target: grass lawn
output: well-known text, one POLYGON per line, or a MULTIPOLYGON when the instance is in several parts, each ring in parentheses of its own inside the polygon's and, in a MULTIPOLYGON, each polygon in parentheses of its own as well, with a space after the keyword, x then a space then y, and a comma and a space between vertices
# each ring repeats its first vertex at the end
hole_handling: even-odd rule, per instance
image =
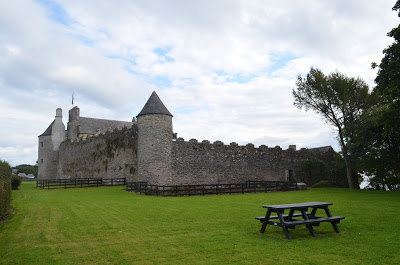
POLYGON ((256 194, 183 197, 153 197, 125 192, 123 187, 106 187, 60 190, 41 190, 35 188, 35 183, 23 182, 19 191, 13 191, 13 206, 16 210, 7 222, 0 223, 0 264, 264 264, 400 264, 400 192, 339 189, 314 189, 303 191, 256 194), (315 229, 317 237, 313 239, 304 225, 291 230, 292 240, 287 240, 281 228, 268 226, 265 234, 258 233, 262 224, 253 217, 266 215, 262 205, 304 202, 309 201, 326 201, 334 203, 330 208, 332 214, 347 217, 338 225, 342 233, 336 234, 329 223, 323 223, 315 229))

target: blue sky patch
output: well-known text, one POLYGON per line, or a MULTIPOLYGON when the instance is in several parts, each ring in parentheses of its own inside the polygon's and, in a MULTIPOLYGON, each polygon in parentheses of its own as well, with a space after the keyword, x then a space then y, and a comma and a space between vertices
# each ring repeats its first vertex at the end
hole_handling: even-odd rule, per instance
POLYGON ((82 43, 88 46, 95 46, 93 45, 97 42, 95 41, 90 39, 84 36, 80 35, 73 35, 73 37, 82 43))
POLYGON ((220 76, 224 76, 228 79, 225 80, 228 82, 232 82, 241 84, 250 82, 253 78, 257 77, 257 74, 228 74, 223 71, 216 71, 215 73, 220 76))
POLYGON ((171 50, 171 47, 167 47, 169 46, 166 47, 162 47, 154 49, 154 52, 161 58, 165 59, 165 62, 174 62, 175 60, 171 57, 167 55, 171 50))
POLYGON ((64 25, 67 26, 72 25, 73 21, 68 14, 63 8, 62 6, 55 2, 51 0, 37 0, 35 1, 47 9, 48 17, 52 20, 56 22, 64 25))
POLYGON ((269 71, 273 72, 285 66, 289 61, 294 60, 300 58, 290 53, 277 53, 271 55, 271 66, 269 67, 269 71))
POLYGON ((176 108, 177 113, 184 114, 185 114, 201 111, 201 110, 210 111, 210 108, 208 106, 194 107, 188 106, 184 106, 186 107, 182 107, 176 108))
MULTIPOLYGON (((118 59, 129 63, 130 65, 135 66, 137 65, 136 58, 136 56, 131 56, 130 58, 128 57, 124 57, 120 55, 111 54, 109 55, 105 55, 105 57, 112 59, 118 59)), ((130 69, 126 69, 129 67, 126 67, 125 70, 128 70, 126 71, 130 72, 130 69)))
POLYGON ((147 82, 147 83, 152 84, 158 87, 159 88, 164 88, 171 87, 172 83, 170 79, 168 77, 164 76, 155 76, 155 77, 150 75, 138 72, 132 69, 128 66, 125 66, 125 70, 130 73, 141 78, 147 82))

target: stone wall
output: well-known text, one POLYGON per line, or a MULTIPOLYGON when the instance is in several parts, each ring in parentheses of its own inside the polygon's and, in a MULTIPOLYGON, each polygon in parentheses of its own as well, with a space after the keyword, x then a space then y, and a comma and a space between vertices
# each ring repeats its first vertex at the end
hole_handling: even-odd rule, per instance
POLYGON ((82 141, 71 141, 71 139, 66 140, 60 145, 59 152, 58 178, 103 178, 107 179, 114 178, 121 178, 125 177, 129 181, 137 181, 137 126, 135 125, 130 128, 124 128, 120 130, 116 130, 95 136, 89 137, 82 141))
POLYGON ((174 184, 181 185, 189 184, 232 183, 242 183, 246 181, 287 181, 290 173, 294 179, 302 176, 301 163, 306 156, 310 154, 309 150, 303 149, 296 151, 293 147, 283 151, 279 146, 271 148, 263 145, 256 149, 253 144, 248 144, 244 147, 234 143, 226 145, 219 141, 212 143, 206 140, 201 142, 193 139, 188 142, 179 137, 173 144, 172 153, 172 172, 174 184))

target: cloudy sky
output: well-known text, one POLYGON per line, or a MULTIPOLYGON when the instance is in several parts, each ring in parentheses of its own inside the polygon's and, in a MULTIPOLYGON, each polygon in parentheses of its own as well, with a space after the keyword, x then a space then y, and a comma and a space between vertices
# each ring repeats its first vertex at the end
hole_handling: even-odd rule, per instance
POLYGON ((66 125, 73 92, 75 105, 81 108, 81 116, 129 121, 138 114, 154 89, 174 116, 174 131, 187 140, 192 139, 229 142, 262 144, 287 148, 289 144, 296 144, 298 148, 331 145, 339 152, 334 132, 314 113, 297 110, 293 105, 292 91, 297 76, 306 74, 313 65, 327 73, 338 70, 350 76, 360 76, 373 88, 376 71, 371 69, 370 62, 379 62, 382 57, 382 50, 393 41, 385 34, 399 23, 397 13, 391 10, 396 0, 311 0, 293 1, 218 0, 186 1, 120 0, 116 1, 86 0, 0 0, 0 159, 8 161, 14 166, 23 163, 34 164, 37 159, 38 137, 54 119, 56 108, 61 107, 66 125))

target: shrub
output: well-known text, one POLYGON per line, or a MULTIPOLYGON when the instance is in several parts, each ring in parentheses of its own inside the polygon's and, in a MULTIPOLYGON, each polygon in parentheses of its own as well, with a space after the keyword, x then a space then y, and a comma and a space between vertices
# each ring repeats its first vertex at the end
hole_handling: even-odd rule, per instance
POLYGON ((6 180, 10 180, 12 174, 12 170, 11 167, 8 162, 0 160, 0 179, 6 180))
POLYGON ((21 177, 14 175, 13 175, 11 179, 12 190, 18 190, 19 185, 20 187, 21 181, 21 177))
POLYGON ((331 187, 330 183, 328 181, 324 180, 320 181, 312 186, 312 188, 320 188, 327 187, 331 187))
POLYGON ((5 161, 0 160, 0 220, 4 219, 9 213, 10 211, 11 198, 12 194, 11 191, 11 175, 12 171, 10 165, 5 161))
POLYGON ((315 157, 311 156, 308 156, 302 163, 302 169, 306 176, 305 181, 307 184, 312 185, 327 179, 329 175, 329 171, 328 166, 325 162, 315 157))

